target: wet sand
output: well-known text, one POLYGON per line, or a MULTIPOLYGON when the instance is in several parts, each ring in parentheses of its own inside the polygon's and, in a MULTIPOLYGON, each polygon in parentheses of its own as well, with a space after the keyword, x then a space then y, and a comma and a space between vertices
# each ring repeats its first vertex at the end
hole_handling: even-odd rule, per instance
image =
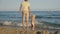
POLYGON ((21 28, 16 28, 3 26, 0 26, 0 34, 36 34, 36 32, 34 31, 28 30, 24 30, 21 28))

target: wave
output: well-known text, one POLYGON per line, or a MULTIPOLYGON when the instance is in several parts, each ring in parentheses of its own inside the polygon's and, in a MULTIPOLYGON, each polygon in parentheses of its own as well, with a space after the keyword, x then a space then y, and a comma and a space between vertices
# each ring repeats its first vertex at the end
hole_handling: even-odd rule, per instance
POLYGON ((45 21, 38 20, 38 25, 37 23, 35 27, 38 28, 43 28, 54 29, 60 29, 60 24, 57 24, 45 21))
POLYGON ((55 26, 53 27, 57 26, 55 27, 60 27, 60 24, 52 23, 51 22, 43 21, 38 20, 39 23, 42 23, 46 25, 55 26))
MULTIPOLYGON (((7 21, 2 22, 4 21, 0 22, 0 26, 22 26, 22 23, 21 22, 17 22, 7 21)), ((30 26, 30 23, 28 23, 28 26, 30 26)), ((26 25, 25 24, 25 26, 26 26, 26 25)))
POLYGON ((36 18, 56 18, 60 19, 60 16, 36 16, 36 18))
MULTIPOLYGON (((35 21, 35 26, 38 27, 38 26, 40 27, 44 27, 48 28, 46 27, 51 28, 55 28, 55 26, 57 30, 59 28, 60 30, 59 26, 60 28, 60 24, 51 23, 44 21, 35 21)), ((17 27, 15 26, 19 27, 22 26, 22 23, 18 22, 14 22, 8 21, 3 21, 5 22, 0 22, 0 26, 12 26, 17 27)), ((28 22, 28 26, 31 26, 30 22, 29 24, 28 22)), ((25 24, 25 26, 26 26, 26 25, 25 24)))

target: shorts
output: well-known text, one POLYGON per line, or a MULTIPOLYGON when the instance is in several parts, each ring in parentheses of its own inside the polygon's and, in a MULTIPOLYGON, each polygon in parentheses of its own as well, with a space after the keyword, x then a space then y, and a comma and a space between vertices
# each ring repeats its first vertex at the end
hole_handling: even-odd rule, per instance
POLYGON ((29 12, 25 11, 22 12, 22 17, 26 18, 28 21, 29 16, 29 12))

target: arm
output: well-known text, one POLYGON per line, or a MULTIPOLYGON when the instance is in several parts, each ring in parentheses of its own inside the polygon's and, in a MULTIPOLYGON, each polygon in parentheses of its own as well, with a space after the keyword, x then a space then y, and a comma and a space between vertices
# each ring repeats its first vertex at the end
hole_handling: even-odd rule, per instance
POLYGON ((30 6, 28 6, 29 14, 30 17, 30 6))
POLYGON ((19 11, 23 12, 22 11, 22 5, 21 3, 19 11))

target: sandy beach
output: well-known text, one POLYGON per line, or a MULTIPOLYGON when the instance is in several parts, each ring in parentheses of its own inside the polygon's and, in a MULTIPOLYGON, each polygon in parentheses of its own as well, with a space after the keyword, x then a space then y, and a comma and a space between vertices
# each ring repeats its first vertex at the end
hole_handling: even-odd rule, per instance
POLYGON ((24 30, 21 28, 16 28, 3 26, 0 26, 0 34, 26 34, 24 33, 29 34, 36 34, 36 32, 34 31, 28 30, 24 30))
MULTIPOLYGON (((43 30, 42 31, 40 30, 28 30, 30 29, 26 30, 25 28, 25 30, 21 28, 13 27, 4 26, 0 26, 0 34, 38 34, 40 31, 41 34, 45 33, 47 34, 51 34, 48 30, 47 32, 43 30), (42 33, 42 32, 43 32, 44 33, 42 33)), ((55 33, 54 31, 53 34, 55 33)), ((59 34, 60 34, 60 32, 58 33, 59 34)))

